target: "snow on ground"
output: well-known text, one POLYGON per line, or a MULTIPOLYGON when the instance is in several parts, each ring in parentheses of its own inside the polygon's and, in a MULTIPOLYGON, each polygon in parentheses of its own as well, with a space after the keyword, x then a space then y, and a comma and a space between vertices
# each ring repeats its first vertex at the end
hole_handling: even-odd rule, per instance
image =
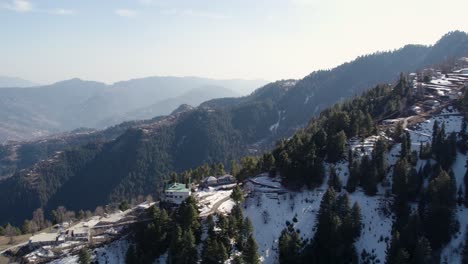
POLYGON ((280 111, 278 111, 278 121, 274 124, 270 126, 269 130, 272 132, 276 131, 279 126, 281 120, 281 116, 282 112, 280 111))
MULTIPOLYGON (((323 189, 316 189, 312 191, 279 193, 275 193, 270 190, 267 192, 263 192, 256 189, 245 201, 244 206, 244 216, 249 217, 253 224, 254 228, 254 235, 259 248, 259 253, 264 263, 275 263, 277 260, 277 252, 278 240, 282 230, 286 227, 286 220, 293 224, 296 230, 300 230, 301 238, 308 239, 312 238, 317 214, 324 191, 323 189), (292 221, 296 216, 297 222, 292 221)), ((266 178, 260 180, 267 185, 273 185, 278 184, 273 181, 268 182, 266 178)))
POLYGON ((249 180, 251 181, 258 184, 262 185, 266 187, 275 188, 280 189, 278 188, 282 188, 281 179, 279 178, 273 178, 269 177, 267 173, 263 173, 265 174, 259 174, 261 175, 249 180))
POLYGON ((451 107, 449 107, 442 110, 440 114, 433 116, 425 121, 417 124, 406 130, 410 133, 412 144, 412 150, 418 150, 421 142, 431 142, 432 138, 432 134, 434 123, 437 120, 440 126, 445 123, 445 130, 447 135, 452 132, 459 132, 461 128, 463 118, 457 110, 451 107))
POLYGON ((68 256, 48 263, 52 264, 74 264, 78 263, 78 256, 76 255, 72 256, 68 256))
POLYGON ((125 257, 129 244, 127 240, 117 240, 105 246, 98 248, 93 251, 95 256, 95 260, 99 263, 125 264, 125 257))
POLYGON ((231 199, 229 199, 229 200, 221 204, 218 209, 218 212, 226 214, 226 213, 230 213, 235 204, 235 202, 231 199))
POLYGON ((365 155, 371 155, 374 146, 377 141, 381 138, 383 138, 388 140, 390 139, 384 135, 386 134, 382 133, 378 135, 373 135, 363 139, 356 138, 350 139, 348 143, 350 148, 361 157, 365 155))
MULTIPOLYGON (((456 214, 457 220, 459 221, 460 227, 459 231, 454 235, 449 243, 443 250, 441 256, 441 261, 447 260, 447 263, 461 263, 461 255, 464 242, 467 234, 468 218, 468 209, 463 206, 458 206, 456 214)), ((468 155, 458 153, 456 160, 452 167, 455 176, 457 187, 457 191, 460 185, 464 190, 464 176, 467 169, 468 155)))
POLYGON ((457 187, 461 186, 463 190, 464 184, 464 176, 466 172, 467 168, 468 159, 468 155, 458 152, 456 159, 453 165, 452 164, 452 169, 454 173, 456 181, 457 187))
POLYGON ((167 261, 168 254, 166 253, 162 255, 153 262, 153 264, 165 264, 167 261))
POLYGON ((386 198, 380 195, 374 196, 367 196, 361 191, 357 191, 349 195, 351 203, 357 202, 361 209, 363 229, 359 238, 355 243, 356 249, 359 256, 360 256, 364 249, 366 252, 376 256, 376 259, 379 259, 381 264, 385 262, 387 244, 387 240, 389 244, 391 239, 392 221, 391 216, 385 216, 379 209, 382 203, 385 203, 386 198))
POLYGON ((230 209, 232 209, 232 205, 230 203, 231 200, 230 197, 232 190, 217 190, 211 187, 207 189, 199 190, 193 194, 197 200, 200 206, 199 210, 201 216, 205 216, 215 212, 220 208, 224 212, 230 212, 230 209))
POLYGON ((458 232, 453 236, 451 241, 448 244, 442 251, 441 256, 441 263, 461 263, 461 255, 465 239, 467 234, 468 216, 468 209, 463 206, 458 206, 457 208, 456 217, 460 224, 460 228, 458 232))
MULTIPOLYGON (((108 263, 111 264, 125 264, 125 255, 127 251, 129 245, 128 241, 124 240, 117 240, 107 245, 95 249, 90 252, 93 260, 100 264, 108 263)), ((69 256, 50 262, 52 264, 74 264, 78 263, 78 255, 72 255, 74 256, 69 256)))

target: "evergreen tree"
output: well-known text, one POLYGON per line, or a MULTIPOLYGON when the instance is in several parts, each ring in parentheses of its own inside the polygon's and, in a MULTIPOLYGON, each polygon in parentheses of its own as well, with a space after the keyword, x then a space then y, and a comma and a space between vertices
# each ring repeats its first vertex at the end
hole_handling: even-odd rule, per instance
POLYGON ((465 207, 468 207, 468 169, 467 169, 464 176, 465 193, 465 198, 464 203, 465 201, 465 207))
POLYGON ((125 259, 125 263, 128 264, 138 264, 138 258, 136 253, 135 246, 131 244, 127 250, 125 259))
POLYGON ((130 206, 126 200, 122 201, 119 205, 119 210, 124 211, 128 210, 130 207, 130 206))
POLYGON ((243 258, 246 263, 253 264, 259 264, 260 262, 258 252, 258 247, 254 238, 252 234, 247 238, 247 240, 246 245, 242 253, 243 258))
POLYGON ((361 164, 361 169, 360 167, 361 175, 361 184, 366 194, 372 196, 376 194, 377 192, 377 182, 378 184, 377 175, 377 170, 374 165, 373 161, 370 160, 369 156, 366 155, 362 157, 361 164))
POLYGON ((330 174, 329 177, 328 186, 334 188, 336 192, 341 192, 342 184, 340 179, 336 173, 335 169, 332 167, 330 167, 329 170, 330 174))
POLYGON ((243 193, 239 185, 236 185, 231 194, 231 198, 235 201, 234 202, 238 204, 242 202, 244 198, 243 195, 243 193))
POLYGON ((409 165, 405 158, 404 160, 403 158, 397 161, 394 168, 393 177, 392 191, 395 195, 399 196, 403 195, 406 196, 408 191, 408 175, 409 165))
POLYGON ((176 263, 182 263, 186 264, 193 263, 197 263, 198 257, 198 255, 195 242, 195 238, 193 234, 191 229, 188 229, 183 232, 181 239, 181 241, 178 254, 176 258, 177 259, 176 263))
POLYGON ((468 264, 468 234, 465 234, 465 240, 461 256, 462 257, 461 262, 463 264, 468 264))
POLYGON ((269 173, 269 175, 274 176, 275 172, 275 160, 274 156, 270 153, 265 153, 259 161, 260 171, 269 173))
POLYGON ((237 178, 240 171, 240 169, 239 165, 235 160, 231 160, 230 163, 230 171, 231 175, 237 178))
POLYGON ((435 264, 434 257, 433 259, 432 252, 432 248, 431 250, 430 242, 425 237, 421 237, 418 241, 417 246, 416 246, 413 258, 413 263, 416 264, 435 264))
POLYGON ((349 175, 348 180, 346 186, 346 190, 351 193, 355 191, 356 187, 359 185, 361 176, 360 164, 358 160, 354 160, 349 166, 349 175))
POLYGON ((386 141, 380 138, 379 138, 375 144, 374 148, 372 152, 372 159, 375 167, 377 171, 377 175, 378 181, 382 181, 385 177, 387 168, 386 160, 386 156, 385 155, 387 152, 388 147, 386 141))
POLYGON ((79 251, 78 258, 78 263, 83 264, 90 264, 91 262, 91 258, 89 253, 86 247, 84 247, 79 251))
POLYGON ((337 133, 331 137, 331 138, 328 142, 327 150, 328 160, 330 162, 336 162, 343 158, 344 157, 346 148, 345 149, 346 139, 346 134, 342 130, 337 133))
POLYGON ((345 195, 336 198, 336 192, 330 187, 322 198, 317 218, 316 230, 313 241, 309 246, 305 254, 306 259, 313 263, 353 263, 357 261, 357 254, 354 246, 354 242, 360 231, 360 211, 356 205, 353 213, 349 205, 349 198, 345 195))
POLYGON ((302 263, 301 260, 302 246, 303 248, 302 242, 298 233, 292 228, 285 228, 281 233, 279 240, 279 257, 280 263, 289 263, 293 264, 298 263, 302 263))
POLYGON ((441 246, 449 241, 451 236, 458 228, 454 210, 456 203, 456 186, 453 178, 448 175, 445 171, 441 170, 437 176, 430 182, 426 194, 425 200, 427 200, 427 205, 424 211, 424 224, 427 237, 431 243, 431 247, 438 250, 441 246))
POLYGON ((193 233, 195 236, 197 241, 201 240, 200 239, 201 233, 201 226, 199 222, 198 217, 197 203, 193 197, 189 196, 180 206, 178 210, 179 222, 181 224, 181 228, 184 230, 190 229, 193 233))

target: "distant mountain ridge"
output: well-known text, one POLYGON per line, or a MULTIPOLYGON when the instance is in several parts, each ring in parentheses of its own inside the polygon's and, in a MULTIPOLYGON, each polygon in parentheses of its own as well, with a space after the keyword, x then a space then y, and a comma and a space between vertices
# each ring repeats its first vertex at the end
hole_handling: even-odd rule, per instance
POLYGON ((306 126, 310 119, 320 113, 324 108, 342 100, 356 95, 380 83, 391 83, 397 80, 401 72, 415 71, 454 57, 466 56, 468 52, 468 35, 463 32, 451 32, 433 46, 408 45, 392 52, 381 52, 361 57, 330 70, 314 72, 300 80, 283 80, 270 83, 258 89, 250 95, 238 98, 226 98, 210 100, 195 108, 185 107, 171 115, 129 124, 107 139, 95 140, 95 134, 82 140, 83 144, 63 144, 64 152, 51 162, 46 161, 48 150, 52 147, 45 142, 32 142, 29 147, 33 149, 40 145, 35 156, 28 155, 31 151, 15 154, 14 149, 22 146, 7 145, 0 149, 0 161, 10 160, 8 171, 14 175, 0 182, 0 211, 16 213, 0 216, 0 223, 21 221, 25 217, 30 217, 31 211, 39 207, 50 209, 63 205, 70 209, 92 209, 98 205, 121 199, 129 199, 139 194, 152 194, 157 198, 165 177, 172 171, 180 171, 209 162, 222 162, 226 164, 232 159, 237 159, 247 154, 260 154, 263 150, 270 149, 278 139, 291 136, 299 128, 306 126), (20 166, 27 156, 28 166, 20 166), (82 189, 88 190, 83 196, 82 189))
POLYGON ((39 86, 40 84, 27 80, 21 78, 15 77, 4 76, 0 76, 0 88, 6 88, 17 87, 21 88, 28 87, 39 86))
POLYGON ((98 82, 86 81, 77 78, 59 82, 49 85, 31 88, 8 88, 0 89, 0 143, 10 140, 25 140, 54 133, 66 131, 81 127, 102 128, 133 119, 147 119, 155 116, 168 114, 181 104, 187 103, 193 105, 197 105, 206 100, 214 98, 243 95, 235 91, 254 90, 265 83, 264 81, 232 80, 217 80, 193 77, 149 77, 120 82, 110 85, 98 82), (187 95, 191 90, 192 94, 187 95))

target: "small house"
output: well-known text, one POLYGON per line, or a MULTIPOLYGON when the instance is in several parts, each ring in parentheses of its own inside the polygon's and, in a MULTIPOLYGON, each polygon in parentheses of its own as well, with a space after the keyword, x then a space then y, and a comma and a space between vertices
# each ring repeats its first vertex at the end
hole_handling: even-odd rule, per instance
POLYGON ((51 245, 55 245, 58 244, 58 237, 57 233, 42 233, 31 236, 29 240, 29 244, 28 244, 30 248, 31 249, 43 246, 51 245))
POLYGON ((200 182, 200 187, 206 188, 211 186, 215 186, 218 185, 218 180, 217 178, 213 176, 210 176, 204 179, 200 182))
POLYGON ((189 188, 184 184, 179 183, 175 183, 170 186, 164 191, 164 201, 168 203, 175 204, 179 205, 180 204, 187 198, 191 195, 191 192, 189 188))
POLYGON ((236 183, 236 180, 234 176, 226 174, 227 175, 220 176, 218 179, 218 185, 224 185, 236 183))
POLYGON ((435 108, 440 106, 440 102, 439 101, 430 99, 431 100, 428 100, 424 101, 424 105, 432 108, 435 108))

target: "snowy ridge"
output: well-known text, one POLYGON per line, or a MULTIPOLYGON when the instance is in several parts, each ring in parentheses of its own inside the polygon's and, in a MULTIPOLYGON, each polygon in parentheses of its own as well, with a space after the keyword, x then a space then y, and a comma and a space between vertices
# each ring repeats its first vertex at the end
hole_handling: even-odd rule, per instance
MULTIPOLYGON (((263 263, 278 263, 278 242, 281 232, 289 221, 305 240, 313 239, 317 215, 322 197, 328 187, 327 183, 311 191, 307 190, 300 192, 289 191, 282 186, 278 178, 271 178, 264 174, 251 179, 250 183, 255 183, 253 188, 246 185, 244 189, 250 189, 250 193, 244 204, 244 215, 252 221, 254 228, 254 235, 258 245, 261 258, 263 263)), ((388 169, 385 186, 378 184, 378 192, 376 196, 367 196, 360 187, 354 192, 348 194, 351 204, 358 203, 361 209, 363 227, 360 235, 355 244, 360 263, 366 261, 361 257, 363 252, 369 253, 366 260, 372 259, 376 263, 385 263, 387 249, 390 244, 393 221, 393 214, 388 210, 392 197, 386 197, 385 193, 391 189, 393 168, 400 155, 401 143, 390 143, 392 146, 386 157, 388 169)), ((445 124, 446 134, 460 131, 463 118, 455 108, 448 107, 436 115, 427 117, 428 119, 406 129, 411 135, 411 149, 419 151, 421 142, 431 142, 432 130, 435 120, 439 121, 439 125, 445 124)), ((453 236, 452 241, 443 248, 440 261, 450 263, 460 263, 462 249, 468 229, 468 209, 463 206, 458 206, 456 214, 460 225, 460 230, 453 236)), ((356 150, 360 157, 371 154, 375 143, 380 137, 386 137, 384 133, 374 136, 363 139, 350 139, 348 145, 351 149, 356 150)), ((464 178, 468 156, 458 153, 452 168, 455 175, 457 187, 463 188, 464 178)), ((349 176, 348 161, 341 161, 333 164, 325 164, 325 168, 330 166, 335 170, 343 185, 345 185, 349 176)), ((420 159, 416 166, 418 170, 428 161, 420 159)), ((417 203, 410 203, 411 207, 416 211, 417 203)), ((425 179, 424 186, 428 186, 428 179, 425 179)), ((430 159, 431 164, 436 162, 430 159)))

